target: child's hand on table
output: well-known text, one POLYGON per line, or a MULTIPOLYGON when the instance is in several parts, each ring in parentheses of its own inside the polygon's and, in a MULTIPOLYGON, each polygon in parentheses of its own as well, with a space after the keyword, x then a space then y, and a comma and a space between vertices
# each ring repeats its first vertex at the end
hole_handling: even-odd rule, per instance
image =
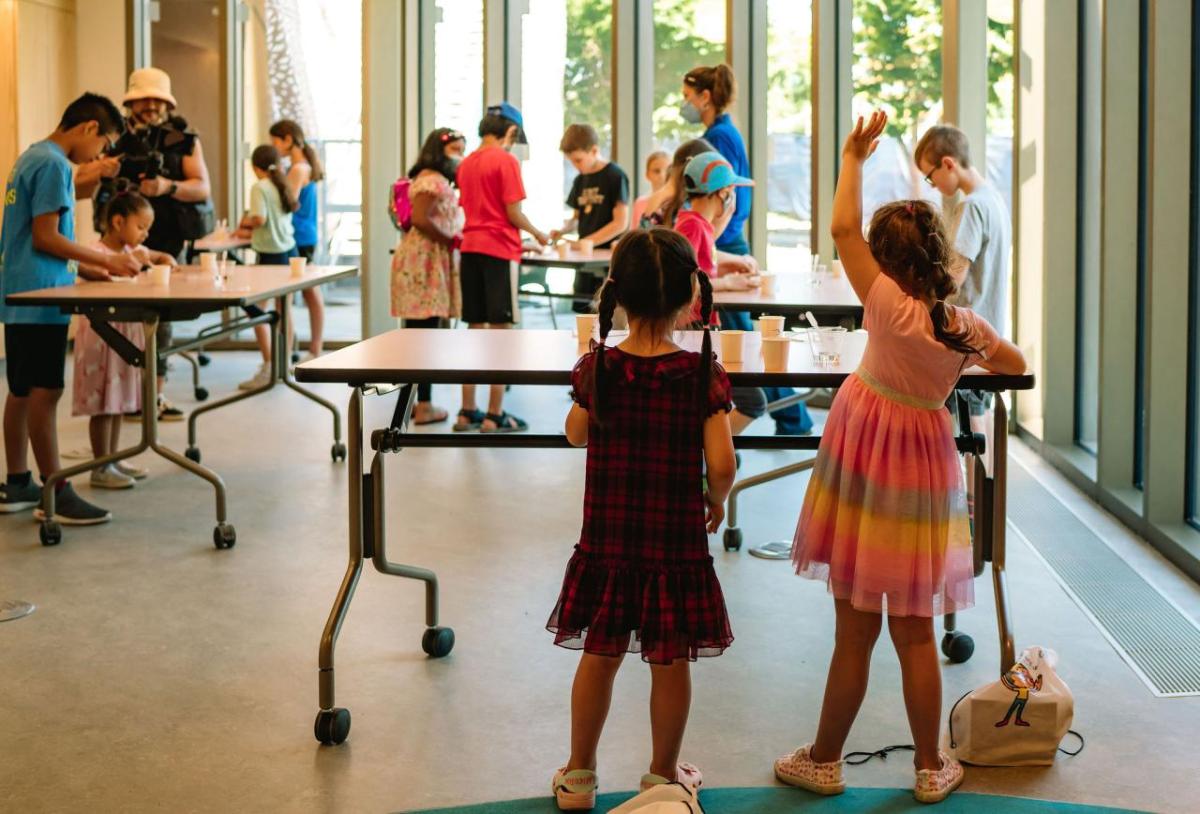
POLYGON ((134 277, 140 272, 144 265, 142 261, 131 254, 124 253, 106 256, 104 265, 104 269, 109 275, 121 277, 134 277))

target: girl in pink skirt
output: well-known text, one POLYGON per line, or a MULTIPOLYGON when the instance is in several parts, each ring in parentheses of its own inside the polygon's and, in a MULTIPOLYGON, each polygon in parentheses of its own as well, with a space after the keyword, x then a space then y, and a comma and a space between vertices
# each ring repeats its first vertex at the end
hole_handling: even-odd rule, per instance
MULTIPOLYGON (((117 450, 123 414, 141 411, 141 371, 128 364, 97 334, 88 319, 81 319, 74 339, 73 414, 90 416, 89 433, 94 457, 102 457, 117 450)), ((89 248, 113 254, 132 253, 147 264, 175 264, 175 259, 166 254, 149 250, 141 245, 146 238, 154 219, 153 209, 145 198, 133 191, 121 191, 109 201, 103 214, 104 235, 89 248)), ((148 474, 145 470, 123 461, 93 470, 90 485, 100 488, 128 488, 148 474)), ((145 344, 142 323, 115 322, 111 325, 139 349, 145 344)), ((87 280, 112 280, 103 269, 81 265, 79 276, 87 280)))
POLYGON ((950 275, 950 250, 938 212, 924 201, 903 201, 884 206, 872 217, 868 240, 862 234, 862 165, 875 148, 888 118, 876 112, 865 126, 861 117, 845 143, 831 231, 846 272, 864 308, 869 341, 860 366, 837 394, 825 428, 798 525, 794 558, 800 576, 826 581, 836 605, 835 643, 816 740, 775 761, 775 774, 781 781, 827 795, 843 792, 841 752, 865 694, 872 649, 881 630, 884 614, 900 661, 907 714, 915 745, 916 797, 923 802, 940 802, 962 781, 963 767, 938 748, 942 693, 933 617, 973 605, 973 561, 962 472, 955 445, 953 421, 944 405, 964 368, 977 364, 998 373, 1019 374, 1026 370, 1022 353, 973 312, 944 303, 956 287, 950 275))

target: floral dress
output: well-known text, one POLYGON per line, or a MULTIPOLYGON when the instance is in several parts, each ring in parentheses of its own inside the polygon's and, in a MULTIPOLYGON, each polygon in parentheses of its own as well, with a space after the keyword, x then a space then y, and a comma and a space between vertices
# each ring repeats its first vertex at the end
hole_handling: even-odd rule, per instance
MULTIPOLYGON (((141 370, 130 365, 96 333, 88 319, 79 318, 74 339, 72 414, 79 416, 118 415, 141 410, 141 370)), ((140 322, 112 322, 111 326, 141 350, 144 346, 144 328, 140 322)), ((88 248, 109 254, 116 253, 98 240, 88 248)))
MULTIPOLYGON (((427 319, 433 317, 451 318, 460 316, 460 290, 458 265, 454 249, 430 238, 413 226, 404 234, 394 253, 391 270, 391 312, 394 317, 413 319, 427 319)), ((461 230, 461 219, 456 192, 444 176, 434 171, 426 171, 417 176, 409 187, 410 200, 421 194, 431 195, 433 200, 429 210, 429 219, 444 232, 456 234, 461 230)))

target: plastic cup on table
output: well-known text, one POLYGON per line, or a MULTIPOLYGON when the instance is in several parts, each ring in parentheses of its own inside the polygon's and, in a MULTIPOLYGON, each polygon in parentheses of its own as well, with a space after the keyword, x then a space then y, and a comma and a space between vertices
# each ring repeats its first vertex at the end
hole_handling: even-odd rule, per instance
POLYGON ((306 266, 307 258, 303 257, 293 257, 289 259, 290 274, 291 278, 299 278, 303 276, 306 266))
POLYGON ((761 272, 759 276, 760 278, 760 295, 766 297, 773 296, 775 292, 776 280, 776 274, 769 272, 761 272))
POLYGON ((160 264, 151 266, 147 276, 150 284, 156 286, 168 286, 170 282, 171 270, 171 265, 160 264))
POLYGON ((576 314, 576 331, 578 340, 582 344, 588 343, 590 339, 594 337, 598 322, 598 314, 576 314))
POLYGON ((762 352, 764 363, 764 369, 769 372, 777 372, 786 371, 788 367, 789 350, 791 345, 791 339, 785 336, 776 335, 776 336, 764 336, 762 343, 762 352))
POLYGON ((740 330, 723 330, 719 332, 721 344, 721 362, 738 364, 743 361, 745 342, 747 332, 740 330))
POLYGON ((772 316, 764 315, 759 317, 759 323, 760 331, 764 338, 779 336, 783 331, 785 318, 782 316, 772 316))
POLYGON ((834 367, 840 364, 840 356, 843 340, 846 334, 846 329, 839 326, 809 328, 810 346, 814 362, 818 365, 834 367))

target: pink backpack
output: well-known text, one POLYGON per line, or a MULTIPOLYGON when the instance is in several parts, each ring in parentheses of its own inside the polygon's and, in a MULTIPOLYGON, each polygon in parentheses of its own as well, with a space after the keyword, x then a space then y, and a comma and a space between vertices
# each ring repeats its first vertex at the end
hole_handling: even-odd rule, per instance
POLYGON ((402 176, 392 185, 389 203, 389 214, 395 227, 400 230, 407 231, 411 228, 412 207, 409 194, 412 180, 406 176, 402 176))

